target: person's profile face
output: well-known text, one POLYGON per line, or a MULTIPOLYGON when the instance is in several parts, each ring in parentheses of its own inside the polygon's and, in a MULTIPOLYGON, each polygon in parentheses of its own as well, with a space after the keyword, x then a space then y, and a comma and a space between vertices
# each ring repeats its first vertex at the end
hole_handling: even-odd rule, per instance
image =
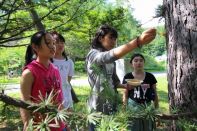
POLYGON ((114 48, 115 47, 117 38, 114 37, 109 33, 104 36, 105 37, 100 38, 100 41, 102 45, 106 50, 110 50, 114 48))

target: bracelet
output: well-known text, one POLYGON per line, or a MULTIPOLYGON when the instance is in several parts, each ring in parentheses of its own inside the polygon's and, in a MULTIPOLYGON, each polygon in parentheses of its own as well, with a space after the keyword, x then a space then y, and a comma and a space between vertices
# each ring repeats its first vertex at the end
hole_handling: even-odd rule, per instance
POLYGON ((139 48, 143 47, 142 46, 139 41, 139 37, 138 35, 136 39, 137 47, 139 48))

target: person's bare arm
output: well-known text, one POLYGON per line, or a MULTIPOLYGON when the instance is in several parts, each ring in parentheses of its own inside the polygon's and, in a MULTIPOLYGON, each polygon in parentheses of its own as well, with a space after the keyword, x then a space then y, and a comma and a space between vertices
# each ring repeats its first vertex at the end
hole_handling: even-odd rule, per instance
POLYGON ((114 49, 114 55, 116 58, 120 58, 128 53, 134 49, 137 48, 138 44, 141 45, 141 46, 149 43, 155 38, 156 34, 156 29, 149 29, 145 31, 139 36, 138 41, 136 40, 138 39, 135 39, 126 44, 125 44, 114 49))
POLYGON ((68 76, 68 81, 70 84, 72 77, 72 76, 68 76))
POLYGON ((117 88, 120 88, 127 89, 127 84, 119 84, 118 83, 117 88))
MULTIPOLYGON (((21 100, 26 101, 30 101, 31 99, 31 92, 32 86, 34 79, 32 73, 27 69, 23 71, 20 82, 21 96, 21 100)), ((28 123, 31 117, 30 112, 26 110, 21 108, 20 111, 21 116, 24 126, 23 130, 26 131, 27 129, 28 123)))
POLYGON ((128 101, 128 90, 126 88, 123 93, 123 105, 126 106, 128 101))
POLYGON ((159 103, 157 91, 156 87, 156 83, 155 85, 154 83, 153 88, 155 92, 155 97, 154 104, 155 108, 159 108, 159 103))

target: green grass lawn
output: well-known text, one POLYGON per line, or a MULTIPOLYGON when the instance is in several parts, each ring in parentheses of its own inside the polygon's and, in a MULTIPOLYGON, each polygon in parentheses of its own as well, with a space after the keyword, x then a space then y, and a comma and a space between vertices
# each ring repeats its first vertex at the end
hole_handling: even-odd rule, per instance
POLYGON ((7 78, 9 77, 7 76, 0 76, 0 82, 1 84, 10 83, 19 83, 20 79, 19 81, 20 77, 7 78))
POLYGON ((167 77, 163 76, 158 77, 156 78, 158 82, 157 85, 157 90, 159 98, 159 105, 162 112, 167 113, 169 112, 169 108, 168 95, 167 81, 167 77))

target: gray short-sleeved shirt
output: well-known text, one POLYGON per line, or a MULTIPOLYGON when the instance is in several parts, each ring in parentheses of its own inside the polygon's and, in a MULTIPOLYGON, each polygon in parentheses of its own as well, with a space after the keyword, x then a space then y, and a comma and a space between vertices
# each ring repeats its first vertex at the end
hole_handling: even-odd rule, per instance
POLYGON ((116 61, 117 59, 114 55, 113 50, 102 52, 98 50, 94 49, 91 49, 86 58, 86 64, 88 76, 88 80, 91 87, 91 92, 90 96, 88 100, 88 106, 91 111, 94 111, 92 110, 103 112, 104 109, 103 108, 104 104, 108 101, 104 98, 102 93, 104 89, 103 85, 104 83, 108 85, 107 88, 111 88, 116 94, 116 87, 120 82, 120 81, 117 76, 116 71, 115 59, 116 61))

